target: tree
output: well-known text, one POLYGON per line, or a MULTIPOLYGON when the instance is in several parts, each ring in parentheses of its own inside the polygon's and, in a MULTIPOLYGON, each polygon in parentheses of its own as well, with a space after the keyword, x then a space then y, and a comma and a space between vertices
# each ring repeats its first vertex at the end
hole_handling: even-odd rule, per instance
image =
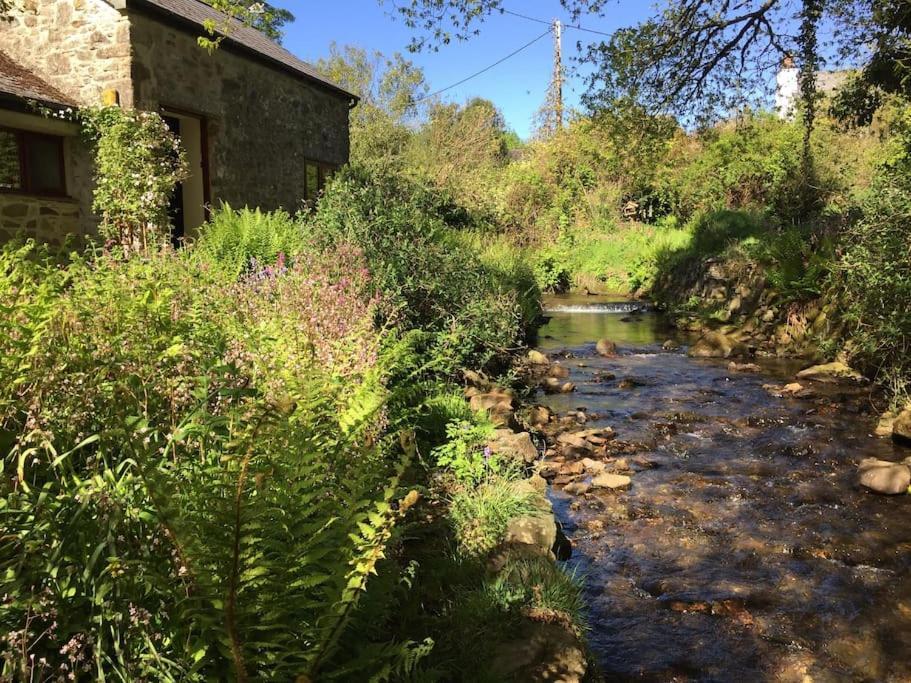
MULTIPOLYGON (((268 2, 252 2, 248 0, 202 0, 225 15, 225 21, 205 20, 204 25, 207 35, 199 38, 200 45, 210 50, 216 49, 224 38, 231 33, 233 20, 256 29, 272 40, 281 43, 284 25, 294 21, 295 17, 289 10, 275 6, 268 2)), ((0 0, 2 2, 10 0, 0 0)))
POLYGON ((509 147, 514 141, 500 112, 491 101, 476 97, 464 105, 438 103, 431 108, 428 122, 414 138, 409 151, 409 165, 436 185, 449 191, 466 206, 483 207, 489 203, 490 175, 506 163, 509 147))
MULTIPOLYGON (((843 49, 850 54, 865 50, 870 56, 862 70, 841 89, 833 102, 832 111, 835 116, 854 125, 866 125, 870 123, 875 112, 881 105, 885 96, 892 95, 911 97, 911 6, 903 0, 869 0, 862 5, 870 5, 867 12, 856 12, 850 19, 853 23, 864 26, 863 30, 857 32, 852 41, 847 41, 843 49)), ((857 4, 847 3, 844 11, 857 10, 857 4)))
POLYGON ((333 43, 328 57, 318 61, 315 66, 321 74, 360 97, 360 103, 351 111, 351 159, 356 162, 371 164, 389 164, 399 160, 416 126, 425 118, 425 107, 419 102, 426 94, 428 89, 423 71, 397 52, 389 58, 377 51, 371 53, 361 48, 350 46, 340 47, 333 43))

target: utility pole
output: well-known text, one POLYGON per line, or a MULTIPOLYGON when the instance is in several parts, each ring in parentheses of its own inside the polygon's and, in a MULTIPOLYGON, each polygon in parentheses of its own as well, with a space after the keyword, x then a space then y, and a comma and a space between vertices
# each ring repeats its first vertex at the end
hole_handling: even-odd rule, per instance
POLYGON ((563 79, 564 77, 562 65, 562 22, 558 19, 554 19, 553 25, 554 41, 554 51, 553 101, 555 121, 555 130, 562 130, 564 117, 563 108, 563 79))

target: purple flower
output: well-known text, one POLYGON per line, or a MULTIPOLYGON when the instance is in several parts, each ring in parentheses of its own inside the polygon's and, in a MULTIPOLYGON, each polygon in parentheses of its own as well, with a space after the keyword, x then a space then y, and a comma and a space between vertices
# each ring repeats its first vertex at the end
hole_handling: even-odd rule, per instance
POLYGON ((485 446, 484 452, 483 454, 485 461, 489 461, 490 458, 492 454, 492 450, 491 450, 490 446, 485 446))

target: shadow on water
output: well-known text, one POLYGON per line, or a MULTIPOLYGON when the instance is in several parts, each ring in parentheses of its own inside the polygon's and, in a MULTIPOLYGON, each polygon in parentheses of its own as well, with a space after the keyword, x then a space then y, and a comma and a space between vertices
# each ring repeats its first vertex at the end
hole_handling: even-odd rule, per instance
POLYGON ((542 331, 541 350, 564 354, 578 392, 544 399, 558 413, 584 408, 594 419, 588 426, 610 425, 627 447, 634 485, 626 492, 571 496, 554 486, 550 492, 556 509, 575 546, 574 567, 585 576, 592 644, 608 681, 911 681, 911 497, 881 498, 855 487, 856 462, 867 456, 899 461, 909 453, 869 436, 876 419, 864 394, 831 387, 806 400, 774 398, 762 385, 793 378, 794 365, 761 361, 762 374, 732 374, 724 361, 689 359, 680 351, 663 352, 661 343, 670 333, 657 315, 552 310, 551 320, 542 331), (602 336, 615 340, 621 349, 618 359, 597 358, 593 343, 602 336))

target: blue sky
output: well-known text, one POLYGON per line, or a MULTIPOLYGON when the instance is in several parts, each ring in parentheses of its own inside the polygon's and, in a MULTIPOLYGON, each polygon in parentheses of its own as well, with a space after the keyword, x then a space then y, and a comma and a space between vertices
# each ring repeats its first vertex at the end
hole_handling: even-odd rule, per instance
MULTIPOLYGON (((400 19, 390 16, 390 2, 381 6, 378 0, 278 0, 277 4, 293 12, 298 19, 286 29, 284 46, 302 58, 311 62, 326 55, 333 40, 340 45, 350 44, 390 54, 397 51, 405 53, 412 34, 400 19)), ((475 95, 492 99, 501 109, 509 125, 522 137, 527 137, 532 129, 533 115, 543 101, 552 71, 552 38, 544 37, 530 48, 481 76, 447 92, 443 97, 460 102, 475 95)), ((439 51, 407 55, 422 68, 433 91, 450 85, 500 59, 546 30, 546 26, 511 15, 494 15, 484 24, 480 35, 467 42, 442 47, 439 51)), ((607 17, 583 17, 578 22, 581 26, 609 33, 619 27, 635 23, 647 15, 651 3, 644 1, 637 3, 609 3, 607 17)), ((562 9, 559 0, 505 0, 505 9, 548 20, 555 18, 574 24, 562 9)), ((565 63, 576 53, 576 42, 600 38, 596 35, 567 29, 564 38, 565 63)), ((576 104, 584 87, 583 79, 576 77, 569 82, 565 94, 568 105, 576 104)))

